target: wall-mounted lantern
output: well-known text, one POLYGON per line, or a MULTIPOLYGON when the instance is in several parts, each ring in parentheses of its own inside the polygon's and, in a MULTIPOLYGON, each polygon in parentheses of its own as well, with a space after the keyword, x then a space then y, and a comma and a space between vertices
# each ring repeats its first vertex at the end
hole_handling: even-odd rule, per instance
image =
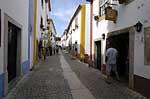
POLYGON ((134 26, 137 32, 141 32, 143 24, 139 21, 138 21, 134 26))
POLYGON ((105 40, 105 36, 106 36, 103 32, 102 37, 102 39, 105 40))

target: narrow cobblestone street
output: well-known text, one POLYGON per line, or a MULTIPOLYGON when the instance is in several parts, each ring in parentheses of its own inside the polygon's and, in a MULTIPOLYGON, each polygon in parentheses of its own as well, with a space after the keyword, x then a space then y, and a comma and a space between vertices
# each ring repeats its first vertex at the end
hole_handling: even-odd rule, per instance
POLYGON ((114 80, 112 84, 107 84, 104 79, 104 78, 101 73, 97 70, 92 68, 89 68, 86 64, 82 63, 77 60, 72 59, 71 55, 66 52, 67 51, 62 51, 61 53, 57 55, 50 56, 45 60, 47 61, 41 61, 36 65, 34 70, 29 72, 28 74, 24 76, 22 80, 17 84, 15 88, 13 88, 6 98, 7 99, 148 99, 129 89, 125 86, 114 80))

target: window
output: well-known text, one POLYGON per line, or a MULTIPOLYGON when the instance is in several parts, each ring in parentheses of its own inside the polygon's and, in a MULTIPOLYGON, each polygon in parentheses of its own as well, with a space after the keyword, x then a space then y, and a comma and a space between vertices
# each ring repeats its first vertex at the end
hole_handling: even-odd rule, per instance
POLYGON ((41 3, 43 9, 43 2, 44 4, 43 0, 41 0, 41 3))
POLYGON ((76 17, 75 22, 75 29, 78 28, 78 17, 76 17))
POLYGON ((105 8, 107 7, 110 0, 100 0, 100 2, 99 15, 101 16, 105 15, 105 8))
POLYGON ((40 28, 43 28, 43 18, 41 16, 40 24, 40 28))
POLYGON ((0 10, 0 48, 1 46, 1 8, 0 10))

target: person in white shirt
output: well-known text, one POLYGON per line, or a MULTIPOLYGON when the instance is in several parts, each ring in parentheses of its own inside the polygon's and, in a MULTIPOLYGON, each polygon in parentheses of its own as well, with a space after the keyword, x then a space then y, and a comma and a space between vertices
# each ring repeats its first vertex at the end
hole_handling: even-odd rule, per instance
POLYGON ((109 47, 106 52, 106 66, 107 78, 107 82, 110 83, 111 83, 110 80, 111 76, 110 78, 111 71, 114 71, 116 75, 117 79, 118 80, 119 80, 119 76, 117 70, 117 66, 116 62, 117 64, 117 59, 118 53, 117 49, 116 49, 111 45, 109 45, 109 47))

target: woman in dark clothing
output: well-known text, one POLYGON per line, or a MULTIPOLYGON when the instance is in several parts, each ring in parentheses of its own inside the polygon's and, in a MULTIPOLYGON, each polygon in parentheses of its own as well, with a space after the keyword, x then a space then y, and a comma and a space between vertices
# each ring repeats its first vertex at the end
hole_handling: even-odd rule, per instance
POLYGON ((41 60, 41 54, 42 44, 42 40, 40 40, 38 44, 38 55, 41 60))
POLYGON ((56 45, 56 52, 58 55, 59 51, 59 47, 60 46, 56 45))

